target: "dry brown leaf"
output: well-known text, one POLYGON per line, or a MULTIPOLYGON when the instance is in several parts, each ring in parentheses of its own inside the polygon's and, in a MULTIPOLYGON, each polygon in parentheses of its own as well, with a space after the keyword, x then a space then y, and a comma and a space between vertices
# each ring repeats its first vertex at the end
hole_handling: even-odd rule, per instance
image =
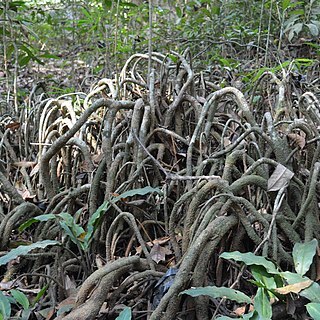
POLYGON ((20 123, 18 122, 12 122, 8 124, 7 123, 6 128, 11 130, 12 131, 13 131, 19 128, 20 127, 20 123))
POLYGON ((171 254, 172 254, 171 250, 165 247, 163 247, 156 243, 152 248, 150 252, 151 258, 157 263, 159 263, 161 261, 165 261, 165 256, 171 254))
POLYGON ((308 280, 290 285, 284 286, 285 287, 275 289, 276 292, 280 294, 285 294, 283 295, 290 293, 298 293, 302 290, 309 287, 313 282, 311 279, 308 280))
MULTIPOLYGON (((165 243, 169 241, 170 239, 170 237, 164 237, 156 239, 154 239, 151 243, 151 241, 146 243, 149 247, 153 247, 154 244, 158 244, 160 245, 165 243)), ((140 254, 142 252, 142 248, 143 247, 139 246, 135 248, 137 253, 138 254, 140 254)))
MULTIPOLYGON (((234 310, 233 312, 238 316, 243 316, 241 315, 245 314, 246 310, 246 306, 242 306, 244 307, 239 307, 234 310)), ((249 310, 249 312, 252 312, 254 310, 253 305, 250 305, 249 310)))
POLYGON ((102 151, 101 153, 95 154, 91 157, 92 160, 94 164, 98 165, 101 161, 102 160, 104 155, 103 155, 102 151))
POLYGON ((32 199, 37 195, 32 195, 30 192, 21 180, 17 180, 15 184, 15 187, 17 191, 22 197, 24 200, 28 199, 32 199))
POLYGON ((287 136, 290 140, 302 149, 305 147, 306 142, 305 138, 300 135, 296 133, 289 133, 287 136))

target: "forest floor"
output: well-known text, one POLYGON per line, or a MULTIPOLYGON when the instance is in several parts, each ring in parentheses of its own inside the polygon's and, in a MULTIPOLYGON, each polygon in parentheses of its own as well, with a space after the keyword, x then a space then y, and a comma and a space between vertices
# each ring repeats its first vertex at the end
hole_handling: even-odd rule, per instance
POLYGON ((301 46, 293 49, 284 63, 262 68, 264 58, 249 50, 238 51, 239 63, 230 67, 218 65, 204 66, 203 61, 194 61, 189 50, 179 53, 135 54, 122 64, 119 74, 107 76, 93 73, 94 66, 76 56, 49 62, 42 66, 30 66, 17 76, 18 99, 12 102, 16 109, 14 114, 4 107, 0 120, 0 235, 0 298, 2 315, 24 319, 130 319, 131 311, 134 319, 209 319, 221 316, 221 320, 242 316, 251 319, 271 310, 274 319, 308 319, 306 302, 318 303, 317 298, 311 298, 309 287, 317 288, 320 277, 318 253, 313 252, 307 275, 310 279, 302 278, 306 273, 285 278, 285 271, 295 272, 294 244, 309 243, 320 238, 319 203, 320 139, 320 62, 312 49, 301 46), (225 287, 239 290, 252 300, 236 298, 230 293, 211 292, 212 300, 202 294, 194 298, 180 292, 188 289, 206 286, 225 287), (249 261, 240 256, 220 257, 223 253, 236 251, 270 258, 257 262, 251 255, 249 261), (299 284, 300 288, 276 295, 274 290, 289 284, 299 284))

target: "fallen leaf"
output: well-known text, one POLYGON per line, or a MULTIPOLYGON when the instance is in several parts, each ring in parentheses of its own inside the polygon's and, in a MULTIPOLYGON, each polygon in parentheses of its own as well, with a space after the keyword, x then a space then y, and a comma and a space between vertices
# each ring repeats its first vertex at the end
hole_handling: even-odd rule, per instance
POLYGON ((13 131, 19 128, 20 127, 20 123, 18 122, 10 122, 12 123, 8 123, 6 126, 6 128, 11 130, 12 131, 13 131))
POLYGON ((170 254, 172 253, 170 249, 163 247, 156 243, 152 248, 150 252, 151 258, 157 263, 159 263, 161 261, 165 261, 165 256, 170 254))
MULTIPOLYGON (((146 243, 149 247, 153 247, 154 244, 158 244, 160 245, 165 243, 169 241, 170 239, 170 237, 164 237, 156 239, 154 239, 151 243, 151 241, 146 243)), ((143 247, 139 246, 135 248, 137 253, 140 254, 142 252, 142 248, 143 247)))
POLYGON ((308 280, 290 285, 285 286, 281 288, 276 288, 275 291, 280 294, 285 294, 283 295, 290 293, 298 293, 302 290, 309 287, 313 282, 311 279, 308 280))
MULTIPOLYGON (((242 316, 247 310, 246 311, 246 306, 242 306, 244 307, 239 307, 233 311, 237 316, 242 316)), ((253 305, 250 304, 249 311, 250 312, 252 312, 254 310, 253 305)))
POLYGON ((282 188, 287 186, 294 175, 294 173, 281 164, 278 164, 275 170, 268 180, 268 188, 267 186, 268 191, 277 191, 281 189, 282 188))
POLYGON ((289 139, 290 140, 297 145, 302 149, 305 147, 306 142, 305 138, 300 135, 296 133, 289 133, 287 136, 289 139))

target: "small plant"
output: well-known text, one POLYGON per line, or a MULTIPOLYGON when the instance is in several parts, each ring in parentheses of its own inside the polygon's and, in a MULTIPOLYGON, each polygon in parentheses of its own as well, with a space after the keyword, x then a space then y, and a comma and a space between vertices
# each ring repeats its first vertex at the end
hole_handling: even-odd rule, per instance
POLYGON ((31 314, 32 310, 36 304, 44 294, 49 286, 45 285, 39 292, 35 298, 31 303, 27 296, 22 292, 18 290, 14 289, 9 290, 7 296, 0 290, 0 320, 12 319, 11 314, 12 316, 12 305, 17 305, 18 309, 23 309, 18 312, 18 316, 13 319, 19 319, 23 320, 28 319, 31 314))
MULTIPOLYGON (((253 253, 227 252, 220 255, 221 258, 230 259, 241 262, 250 267, 253 279, 250 282, 256 285, 258 289, 253 301, 253 311, 247 314, 242 315, 239 319, 262 319, 267 320, 272 319, 272 311, 271 300, 285 301, 285 296, 289 294, 298 294, 303 297, 307 298, 310 302, 306 306, 309 315, 314 319, 320 319, 320 298, 319 294, 320 286, 315 282, 305 276, 311 265, 317 248, 318 242, 315 238, 312 241, 304 243, 295 243, 292 254, 296 273, 287 271, 282 271, 275 264, 264 257, 254 255, 253 253)), ((230 288, 222 287, 209 286, 202 288, 192 288, 179 293, 189 295, 193 297, 201 295, 206 295, 213 298, 226 298, 241 303, 251 303, 251 298, 239 291, 230 288)), ((226 316, 218 317, 219 320, 234 319, 226 316)))
POLYGON ((319 2, 314 0, 308 1, 301 1, 295 2, 288 0, 284 0, 282 3, 282 8, 284 12, 288 10, 288 18, 284 22, 284 33, 287 33, 290 42, 295 36, 301 36, 301 34, 310 35, 315 38, 319 36, 320 25, 319 21, 319 17, 320 7, 319 2))
POLYGON ((95 231, 100 220, 106 211, 110 208, 111 204, 115 204, 122 199, 138 195, 145 195, 152 192, 161 193, 160 188, 153 188, 148 186, 143 188, 135 189, 127 191, 108 200, 103 203, 89 219, 87 226, 87 231, 81 225, 77 223, 81 211, 77 212, 73 218, 69 213, 63 212, 57 215, 53 214, 45 214, 32 218, 28 220, 19 227, 20 232, 24 230, 36 222, 42 222, 50 220, 56 220, 60 225, 60 226, 73 243, 76 244, 80 252, 82 251, 87 252, 88 250, 95 231))

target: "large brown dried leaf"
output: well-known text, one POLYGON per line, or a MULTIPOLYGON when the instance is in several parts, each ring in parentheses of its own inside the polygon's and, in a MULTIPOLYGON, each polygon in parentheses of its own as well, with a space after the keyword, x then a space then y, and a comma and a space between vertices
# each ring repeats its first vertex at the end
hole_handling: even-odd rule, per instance
POLYGON ((280 288, 276 288, 275 290, 277 293, 285 295, 285 294, 294 293, 298 293, 302 290, 308 288, 313 282, 312 280, 308 279, 308 280, 301 282, 285 286, 280 288))
POLYGON ((268 191, 277 191, 281 189, 282 188, 287 186, 294 175, 294 173, 281 164, 278 164, 275 170, 268 180, 268 191))
POLYGON ((287 136, 291 141, 297 145, 302 149, 305 147, 306 142, 305 138, 300 135, 296 133, 289 133, 287 136))

